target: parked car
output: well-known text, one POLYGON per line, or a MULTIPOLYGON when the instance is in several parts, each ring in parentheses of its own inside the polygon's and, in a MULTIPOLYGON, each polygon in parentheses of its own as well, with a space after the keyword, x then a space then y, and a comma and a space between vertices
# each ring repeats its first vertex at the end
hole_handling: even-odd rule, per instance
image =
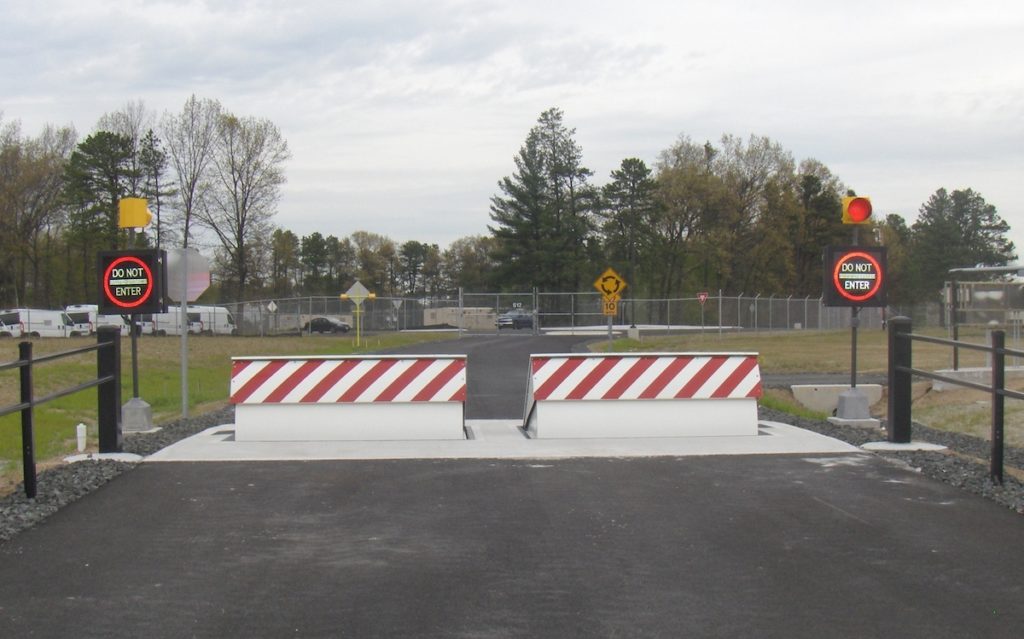
POLYGON ((326 317, 316 317, 302 325, 302 333, 347 333, 351 328, 348 324, 334 318, 326 317))
POLYGON ((511 328, 515 329, 522 328, 533 328, 533 314, 523 309, 513 309, 498 316, 497 321, 497 326, 499 330, 503 328, 511 328))

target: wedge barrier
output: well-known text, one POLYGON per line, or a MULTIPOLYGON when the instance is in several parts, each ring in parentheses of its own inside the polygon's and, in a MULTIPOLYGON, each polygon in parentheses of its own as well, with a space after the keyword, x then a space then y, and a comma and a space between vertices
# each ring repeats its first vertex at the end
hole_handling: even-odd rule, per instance
POLYGON ((639 353, 615 355, 591 354, 532 355, 523 424, 531 437, 542 438, 736 436, 757 436, 757 400, 761 395, 761 383, 757 355, 750 353, 639 353))
POLYGON ((408 440, 437 439, 464 439, 464 407, 466 395, 466 356, 427 355, 421 356, 238 357, 232 359, 230 402, 235 405, 235 438, 239 441, 408 440))

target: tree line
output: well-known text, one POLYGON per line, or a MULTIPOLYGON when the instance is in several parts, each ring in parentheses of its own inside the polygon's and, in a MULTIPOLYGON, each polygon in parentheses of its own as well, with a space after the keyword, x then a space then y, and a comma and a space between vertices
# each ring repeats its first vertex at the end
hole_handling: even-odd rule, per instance
MULTIPOLYGON (((596 185, 582 160, 582 151, 558 108, 543 112, 515 158, 515 172, 501 180, 491 205, 492 235, 497 242, 495 280, 499 286, 511 286, 527 277, 543 290, 582 290, 607 265, 613 265, 631 285, 633 296, 655 298, 690 296, 701 290, 819 297, 823 288, 822 257, 825 246, 851 244, 853 227, 842 224, 841 197, 856 194, 821 162, 810 158, 797 162, 790 153, 768 137, 724 135, 717 144, 697 143, 684 135, 660 154, 653 168, 638 158, 625 158, 604 185, 596 185)), ((879 215, 859 231, 859 244, 889 247, 890 299, 895 305, 935 300, 950 268, 978 264, 1003 265, 1016 257, 1008 225, 982 196, 970 189, 949 191, 940 187, 921 207, 918 218, 910 227, 899 214, 879 215)))
MULTIPOLYGON (((202 238, 213 238, 215 287, 206 296, 225 301, 304 295, 337 295, 357 279, 382 296, 447 297, 461 288, 471 291, 582 291, 609 265, 628 280, 632 296, 659 298, 691 296, 700 290, 818 297, 822 291, 822 249, 851 242, 851 228, 841 223, 841 197, 853 192, 819 160, 800 160, 768 137, 723 135, 715 144, 681 136, 649 166, 639 158, 627 158, 599 185, 560 109, 544 110, 513 159, 514 171, 499 180, 488 210, 489 234, 461 238, 444 247, 412 240, 403 243, 362 229, 345 236, 315 232, 302 237, 273 223, 290 153, 280 130, 269 120, 232 114, 217 101, 189 96, 180 112, 155 116, 139 101, 102 117, 93 132, 80 142, 73 127, 47 126, 37 137, 23 135, 17 122, 0 122, 0 305, 53 307, 97 299, 96 253, 129 246, 186 247, 202 238), (139 234, 117 228, 117 201, 128 196, 147 198, 156 220, 139 234)), ((883 244, 889 248, 890 301, 900 304, 934 300, 950 267, 1005 264, 1016 257, 1007 224, 978 192, 940 188, 924 202, 912 226, 897 214, 879 215, 859 232, 861 244, 883 244)))

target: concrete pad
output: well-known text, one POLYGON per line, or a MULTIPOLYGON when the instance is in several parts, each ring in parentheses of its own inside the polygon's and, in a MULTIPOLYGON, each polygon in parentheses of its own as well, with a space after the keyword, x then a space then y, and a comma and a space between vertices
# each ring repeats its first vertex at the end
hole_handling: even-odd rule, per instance
POLYGON ((925 451, 936 451, 947 450, 946 446, 919 441, 906 443, 897 443, 884 441, 882 442, 871 442, 863 444, 861 448, 865 450, 876 452, 902 452, 925 451))
POLYGON ((851 426, 879 429, 881 428, 881 421, 875 418, 851 419, 836 417, 828 417, 827 421, 836 425, 851 426))
POLYGON ((122 430, 125 432, 147 432, 153 430, 152 410, 150 404, 139 398, 132 398, 122 406, 122 430))
MULTIPOLYGON (((830 414, 837 410, 840 394, 851 389, 850 384, 817 384, 813 385, 792 385, 791 389, 795 399, 808 409, 830 414)), ((856 388, 864 393, 867 397, 869 405, 874 405, 882 399, 882 386, 878 384, 858 384, 856 388)))
POLYGON ((413 441, 241 442, 234 440, 234 424, 214 427, 172 445, 146 458, 146 462, 314 460, 429 459, 545 459, 591 457, 639 457, 829 453, 859 452, 858 448, 832 438, 777 422, 761 421, 757 436, 646 438, 625 438, 550 440, 528 439, 518 420, 466 420, 468 439, 457 441, 413 441))

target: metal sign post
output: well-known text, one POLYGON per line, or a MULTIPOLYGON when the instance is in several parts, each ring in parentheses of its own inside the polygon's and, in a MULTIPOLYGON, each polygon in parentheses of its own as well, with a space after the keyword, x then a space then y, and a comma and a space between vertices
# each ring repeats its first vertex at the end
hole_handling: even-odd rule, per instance
POLYGON ((188 303, 196 301, 200 295, 206 291, 210 284, 209 261, 196 250, 191 248, 182 248, 169 251, 168 269, 170 273, 168 289, 168 297, 173 301, 180 302, 179 317, 181 336, 180 342, 181 382, 181 395, 182 417, 189 418, 188 368, 188 335, 189 331, 188 310, 188 303))
POLYGON ((396 332, 400 332, 401 316, 398 310, 401 308, 403 301, 402 299, 396 299, 391 301, 395 311, 395 324, 396 332))
POLYGON ((357 280, 346 292, 339 297, 342 299, 349 299, 353 301, 356 307, 354 311, 356 328, 356 347, 358 348, 361 344, 361 324, 362 304, 365 299, 375 299, 375 294, 371 292, 357 280))
POLYGON ((132 397, 122 408, 122 420, 125 430, 146 431, 152 428, 151 406, 139 397, 138 334, 136 316, 142 313, 157 313, 165 311, 164 293, 166 286, 166 255, 164 251, 150 249, 107 252, 99 253, 100 295, 99 314, 117 314, 129 317, 131 345, 132 397))
POLYGON ((840 394, 836 418, 850 420, 870 419, 867 397, 856 388, 857 368, 857 343, 860 307, 884 307, 886 303, 886 252, 884 247, 862 247, 854 245, 845 247, 828 247, 825 252, 824 297, 825 306, 851 306, 851 379, 850 390, 840 394))
POLYGON ((705 307, 708 297, 708 291, 702 291, 698 293, 698 300, 700 304, 701 320, 701 334, 703 335, 705 328, 705 307))
MULTIPOLYGON (((187 343, 189 330, 188 313, 188 294, 181 296, 179 317, 181 324, 180 356, 181 368, 181 404, 182 418, 187 419, 189 415, 188 368, 188 354, 187 343)), ((187 290, 188 282, 188 251, 183 251, 181 255, 181 262, 180 266, 181 274, 180 280, 183 290, 187 290)))
POLYGON ((610 266, 592 285, 603 295, 603 314, 608 317, 608 329, 609 353, 612 349, 613 337, 613 319, 617 314, 617 306, 622 292, 628 285, 610 266))

